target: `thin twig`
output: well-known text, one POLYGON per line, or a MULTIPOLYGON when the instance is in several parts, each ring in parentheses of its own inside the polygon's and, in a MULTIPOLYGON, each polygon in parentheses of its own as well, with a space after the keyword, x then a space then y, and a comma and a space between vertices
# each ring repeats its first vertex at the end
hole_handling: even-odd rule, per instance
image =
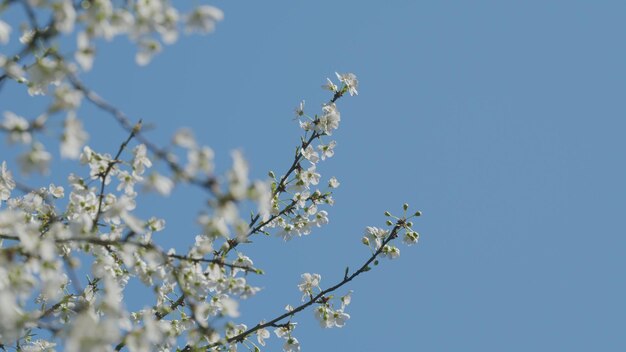
MULTIPOLYGON (((235 336, 231 337, 226 340, 227 343, 240 342, 244 341, 248 336, 261 329, 274 326, 283 319, 294 315, 299 312, 316 303, 318 303, 328 294, 340 288, 361 274, 370 270, 369 266, 382 252, 384 247, 392 240, 397 237, 397 232, 401 229, 401 224, 396 224, 380 246, 360 268, 352 274, 348 276, 344 276, 344 279, 338 283, 320 292, 308 301, 292 310, 277 317, 265 323, 257 325, 235 336)), ((220 345, 223 343, 218 342, 202 347, 203 349, 209 350, 220 345)), ((191 346, 187 345, 182 351, 191 351, 191 346)))

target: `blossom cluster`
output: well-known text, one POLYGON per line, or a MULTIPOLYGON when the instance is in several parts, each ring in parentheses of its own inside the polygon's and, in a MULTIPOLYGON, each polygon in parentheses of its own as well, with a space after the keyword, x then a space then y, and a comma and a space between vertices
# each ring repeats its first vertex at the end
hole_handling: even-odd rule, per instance
POLYGON ((303 100, 294 112, 303 132, 291 165, 281 174, 269 172, 269 180, 251 180, 248 162, 241 151, 232 151, 232 164, 224 174, 215 174, 214 151, 196 139, 191 129, 182 128, 174 133, 170 147, 155 146, 143 133, 141 121, 134 121, 87 86, 80 80, 80 74, 93 68, 97 53, 109 39, 126 35, 137 47, 135 62, 146 66, 165 44, 174 44, 180 32, 209 34, 223 18, 222 10, 203 4, 182 13, 169 0, 84 0, 9 0, 0 5, 0 45, 16 49, 13 55, 0 53, 0 94, 3 84, 22 85, 29 94, 45 97, 48 105, 39 116, 24 116, 16 109, 1 111, 0 128, 10 146, 22 149, 16 159, 21 173, 48 173, 53 159, 52 144, 39 136, 43 132, 57 136, 59 157, 77 161, 76 169, 66 177, 65 183, 31 187, 16 181, 3 154, 0 162, 0 347, 26 351, 108 351, 235 350, 242 345, 259 350, 273 334, 282 341, 283 351, 300 351, 300 343, 293 333, 297 324, 292 320, 298 312, 314 305, 313 314, 323 328, 342 327, 347 323, 351 292, 336 299, 330 293, 368 270, 379 256, 396 258, 400 250, 389 243, 403 230, 405 244, 415 244, 419 237, 406 215, 387 222, 389 231, 369 226, 362 241, 371 248, 371 257, 355 272, 346 271, 342 282, 323 290, 319 274, 304 273, 298 288, 302 294, 301 304, 274 318, 249 326, 239 321, 239 301, 253 297, 261 289, 252 283, 263 273, 243 251, 251 236, 271 233, 286 241, 309 234, 329 222, 329 206, 334 205, 333 191, 341 184, 335 176, 324 178, 317 165, 333 157, 338 144, 332 137, 342 119, 336 102, 345 95, 358 95, 358 79, 353 73, 336 74, 336 80, 328 79, 324 86, 332 95, 316 114, 306 113, 303 100), (207 195, 207 205, 197 218, 199 233, 179 236, 190 239, 186 250, 161 247, 159 240, 167 236, 166 219, 138 216, 142 192, 154 192, 166 198, 182 184, 196 187, 207 195), (104 152, 88 146, 90 134, 84 128, 81 107, 88 102, 113 118, 128 132, 115 151, 104 152), (145 288, 145 306, 137 308, 125 305, 130 286, 145 288), (58 131, 50 121, 53 114, 65 117, 58 131), (4 16, 23 10, 23 22, 4 16), (253 217, 245 218, 244 213, 252 209, 253 217))

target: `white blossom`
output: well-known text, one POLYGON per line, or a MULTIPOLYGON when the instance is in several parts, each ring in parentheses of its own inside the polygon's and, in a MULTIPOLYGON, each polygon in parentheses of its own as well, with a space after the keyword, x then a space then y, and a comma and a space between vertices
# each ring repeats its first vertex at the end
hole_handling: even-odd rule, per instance
MULTIPOLYGON (((257 339, 258 343, 263 346, 265 346, 265 339, 271 338, 270 337, 270 332, 265 328, 263 328, 256 331, 257 339)), ((261 322, 262 325, 265 322, 261 322)))
POLYGON ((89 37, 86 32, 80 32, 77 36, 77 49, 75 54, 75 58, 78 63, 84 71, 88 71, 92 68, 95 57, 95 46, 91 42, 89 37))
POLYGON ((2 201, 7 201, 10 197, 11 192, 15 187, 16 185, 12 177, 11 172, 7 170, 6 163, 7 162, 3 161, 0 168, 0 206, 2 203, 2 201))
POLYGON ((305 273, 301 275, 302 280, 298 287, 301 292, 303 292, 302 301, 305 301, 308 297, 313 295, 313 289, 318 288, 319 290, 319 285, 322 277, 318 274, 305 273))
POLYGON ((1 125, 3 129, 9 132, 8 138, 10 143, 15 143, 28 144, 32 141, 32 137, 30 131, 30 124, 28 120, 10 111, 4 111, 4 119, 1 125))
POLYGON ((305 101, 303 100, 299 103, 298 108, 297 106, 295 110, 295 114, 298 118, 299 117, 304 115, 304 111, 305 101))
POLYGON ((329 180, 328 186, 331 188, 338 188, 340 184, 336 177, 331 177, 329 180))
POLYGON ((408 245, 410 246, 417 243, 419 239, 419 233, 411 231, 407 231, 403 237, 403 242, 408 245))
POLYGON ((9 42, 11 31, 11 26, 7 23, 1 20, 0 21, 0 44, 6 44, 9 42))
POLYGON ((51 154, 45 150, 44 145, 38 142, 32 143, 32 145, 30 150, 20 156, 18 160, 22 171, 27 174, 36 171, 42 174, 46 174, 49 169, 49 164, 52 158, 51 154))
POLYGON ((358 95, 357 89, 358 85, 358 81, 356 77, 357 76, 352 73, 340 74, 336 72, 337 73, 335 73, 338 79, 347 87, 348 91, 351 96, 358 95))
POLYGON ((319 155, 318 153, 314 151, 313 146, 309 145, 303 150, 302 151, 302 155, 309 161, 314 164, 318 162, 319 162, 319 155))
POLYGON ((56 3, 52 6, 54 13, 54 23, 56 28, 61 32, 65 33, 69 33, 73 31, 76 19, 76 12, 73 4, 71 0, 62 0, 56 3))
POLYGON ((334 154, 334 149, 336 145, 336 141, 332 140, 334 141, 331 141, 327 144, 321 144, 317 147, 321 152, 321 159, 324 160, 333 156, 334 154))
POLYGON ((223 20, 224 15, 221 10, 212 6, 206 5, 199 6, 186 17, 186 24, 185 29, 188 33, 196 31, 202 33, 209 33, 213 31, 215 27, 216 22, 223 20))
POLYGON ((191 149, 196 147, 197 143, 192 130, 188 128, 181 128, 176 131, 174 135, 172 140, 173 144, 184 148, 191 149))
POLYGON ((158 173, 154 172, 149 175, 144 183, 144 187, 146 190, 155 191, 161 195, 166 196, 170 195, 174 186, 173 181, 169 179, 169 178, 158 173))
POLYGON ((54 85, 58 86, 65 76, 65 68, 59 61, 46 58, 37 59, 34 64, 28 67, 26 71, 28 78, 28 91, 30 95, 43 95, 47 94, 49 85, 54 85))
POLYGON ((82 121, 77 118, 74 111, 70 111, 64 123, 64 132, 61 138, 61 157, 72 159, 78 159, 81 153, 81 150, 87 141, 89 137, 88 133, 83 128, 82 121))
POLYGON ((143 39, 138 44, 138 51, 135 57, 136 63, 141 66, 145 66, 145 65, 149 64, 153 56, 159 53, 162 49, 161 45, 158 41, 150 39, 143 39))
POLYGON ((49 110, 55 112, 61 110, 73 110, 77 109, 80 105, 83 97, 83 93, 79 90, 73 88, 67 84, 63 84, 54 90, 54 101, 49 110))
POLYGON ((334 130, 338 128, 340 120, 340 114, 336 107, 335 103, 331 103, 323 106, 323 115, 318 119, 316 123, 316 127, 319 132, 327 135, 331 135, 334 130))
POLYGON ((337 92, 338 91, 338 87, 328 78, 327 79, 327 83, 321 87, 327 90, 329 90, 333 92, 337 92))
POLYGON ((283 346, 283 351, 288 352, 299 352, 300 350, 300 345, 298 340, 294 337, 289 336, 291 337, 287 338, 283 346))

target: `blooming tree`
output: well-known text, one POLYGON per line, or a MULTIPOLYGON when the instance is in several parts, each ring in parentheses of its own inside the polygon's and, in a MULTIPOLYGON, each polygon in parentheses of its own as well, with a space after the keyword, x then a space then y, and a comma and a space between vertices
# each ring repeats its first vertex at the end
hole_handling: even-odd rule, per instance
POLYGON ((419 211, 407 214, 408 204, 399 217, 387 212, 386 228, 367 227, 361 242, 371 250, 353 272, 346 268, 341 281, 324 286, 320 274, 303 273, 298 288, 302 295, 300 306, 288 306, 268 321, 239 323, 239 301, 254 296, 260 289, 248 283, 247 278, 264 274, 244 252, 251 236, 274 234, 286 241, 305 235, 328 223, 333 191, 340 183, 335 177, 324 180, 315 165, 333 156, 336 142, 331 139, 341 120, 337 102, 346 95, 358 95, 358 81, 354 73, 340 74, 322 86, 329 91, 329 99, 317 113, 307 113, 303 102, 295 109, 302 135, 293 158, 281 174, 269 173, 269 180, 249 180, 248 163, 239 151, 232 152, 232 165, 224 175, 215 173, 212 148, 197 143, 190 129, 181 129, 172 136, 172 147, 159 147, 143 134, 141 121, 133 120, 82 82, 80 74, 91 69, 96 61, 96 41, 125 35, 136 44, 136 64, 145 65, 168 44, 176 42, 180 29, 187 33, 211 33, 224 14, 219 9, 203 4, 183 14, 167 0, 4 0, 0 5, 0 45, 19 48, 16 52, 0 51, 0 89, 9 84, 22 85, 30 95, 44 95, 49 103, 39 117, 22 117, 19 106, 2 105, 3 117, 0 127, 9 144, 20 145, 25 150, 17 158, 22 173, 46 173, 53 158, 49 148, 60 148, 60 157, 78 161, 75 172, 69 174, 65 185, 46 184, 32 188, 16 180, 7 166, 7 147, 0 156, 0 349, 24 351, 106 351, 126 349, 130 351, 234 351, 239 347, 259 351, 273 334, 282 341, 284 351, 300 351, 300 344, 294 331, 298 313, 310 309, 323 328, 343 327, 349 318, 348 307, 352 293, 343 286, 378 263, 379 257, 396 258, 401 251, 391 242, 400 236, 408 246, 419 241, 410 219, 420 215, 419 211), (164 218, 143 219, 134 214, 139 202, 139 187, 167 196, 180 184, 188 184, 205 192, 209 207, 197 218, 201 234, 189 237, 188 250, 182 253, 161 246, 152 235, 166 230, 164 218), (126 130, 116 151, 96 151, 88 145, 89 136, 76 112, 84 102, 95 106, 126 130), (135 281, 150 289, 155 295, 139 310, 130 312, 123 302, 129 282, 135 281), (56 131, 48 121, 53 114, 65 118, 58 142, 43 143, 40 132, 56 131), (255 209, 250 219, 242 217, 243 209, 255 209), (87 281, 83 286, 77 276, 86 275, 87 281))

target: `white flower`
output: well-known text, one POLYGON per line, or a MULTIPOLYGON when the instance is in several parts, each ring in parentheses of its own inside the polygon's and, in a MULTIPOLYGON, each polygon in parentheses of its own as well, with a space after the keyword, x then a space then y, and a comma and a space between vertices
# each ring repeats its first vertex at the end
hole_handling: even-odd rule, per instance
POLYGON ((304 185, 304 186, 308 188, 310 184, 317 185, 319 182, 321 176, 320 174, 316 172, 316 167, 315 165, 311 165, 311 167, 310 167, 306 170, 301 171, 298 175, 301 181, 304 185))
POLYGON ((186 17, 186 24, 185 29, 188 33, 192 32, 209 33, 213 31, 215 27, 216 22, 223 20, 224 16, 223 12, 219 9, 215 7, 206 5, 199 6, 192 12, 186 17))
POLYGON ((229 186, 230 192, 235 199, 242 199, 245 197, 248 185, 248 171, 249 173, 248 165, 242 154, 239 150, 236 150, 231 153, 233 160, 233 164, 231 169, 228 174, 229 186))
POLYGON ((172 44, 177 41, 178 37, 178 31, 177 26, 179 19, 179 12, 173 7, 169 6, 160 14, 158 24, 156 27, 157 31, 161 34, 162 41, 166 44, 172 44))
POLYGON ((297 117, 304 115, 304 108, 305 102, 306 101, 302 100, 299 105, 295 110, 295 113, 297 117))
POLYGON ((321 159, 324 160, 328 157, 329 158, 333 156, 334 154, 334 149, 336 145, 336 141, 333 140, 327 144, 326 145, 322 144, 318 146, 318 149, 322 152, 321 159))
POLYGON ((319 157, 318 153, 314 151, 313 147, 309 144, 305 149, 301 151, 302 155, 313 164, 319 162, 319 157))
POLYGON ((296 206, 300 208, 304 208, 306 204, 306 202, 310 196, 310 192, 306 191, 299 193, 295 193, 293 198, 292 199, 296 204, 296 206))
POLYGON ((6 111, 4 114, 4 119, 2 123, 2 128, 9 132, 8 139, 9 137, 9 143, 17 143, 28 144, 32 141, 32 137, 29 131, 30 124, 29 124, 28 120, 23 117, 19 116, 12 112, 6 111))
POLYGON ((30 95, 43 95, 47 94, 49 85, 52 84, 58 86, 65 76, 65 69, 62 63, 58 61, 50 59, 46 57, 46 58, 37 59, 35 63, 27 68, 28 80, 28 91, 30 95))
POLYGON ((323 105, 323 114, 316 122, 316 127, 320 133, 324 133, 328 135, 332 135, 332 131, 338 128, 340 120, 340 114, 336 107, 334 103, 323 105))
POLYGON ((7 23, 1 20, 0 21, 0 44, 6 44, 9 42, 11 30, 11 26, 7 23))
MULTIPOLYGON (((267 339, 270 337, 270 333, 267 329, 263 328, 256 331, 257 336, 257 340, 260 345, 265 346, 265 339, 267 339)), ((261 322, 262 325, 265 322, 261 322)))
POLYGON ((255 181, 253 184, 252 193, 251 191, 250 199, 256 201, 258 205, 258 212, 264 222, 269 219, 271 210, 272 200, 272 194, 269 182, 255 181))
POLYGON ((77 118, 74 111, 70 111, 64 123, 64 132, 61 138, 60 152, 62 158, 76 159, 80 156, 81 150, 87 141, 89 137, 88 133, 83 128, 82 121, 77 118))
POLYGON ((84 71, 88 71, 92 68, 95 57, 95 47, 90 41, 90 39, 86 32, 80 32, 77 36, 77 50, 75 53, 75 58, 78 63, 84 71))
POLYGON ((341 82, 345 84, 347 88, 349 93, 351 96, 358 95, 357 89, 358 85, 358 81, 356 77, 357 76, 352 73, 340 74, 336 72, 335 72, 337 77, 341 82))
POLYGON ((147 179, 144 185, 147 190, 153 190, 160 194, 164 196, 169 196, 174 186, 174 182, 167 177, 157 173, 152 173, 147 179))
POLYGON ((172 140, 173 144, 181 147, 189 149, 194 148, 198 145, 196 141, 192 130, 188 128, 181 128, 176 131, 174 135, 172 140))
POLYGON ((299 121, 300 128, 301 128, 306 131, 312 130, 314 129, 314 125, 310 122, 312 121, 299 121))
POLYGON ((147 156, 147 148, 144 143, 136 146, 133 151, 134 155, 133 164, 133 170, 139 174, 139 175, 143 174, 145 170, 144 167, 150 168, 152 166, 152 162, 150 160, 147 156))
POLYGON ((17 81, 21 83, 25 82, 24 71, 21 66, 13 60, 9 60, 4 56, 0 54, 0 67, 4 68, 6 75, 17 81))
POLYGON ((331 92, 336 92, 338 91, 338 87, 328 78, 327 79, 327 84, 323 85, 322 88, 328 90, 333 91, 331 92))
POLYGON ((3 161, 0 168, 0 206, 3 201, 9 200, 11 191, 15 188, 16 185, 12 177, 11 172, 7 170, 6 163, 7 162, 3 161))
MULTIPOLYGON (((3 288, 0 292, 0 331, 2 331, 2 335, 3 341, 11 341, 17 339, 22 333, 22 329, 24 322, 24 314, 17 302, 17 298, 14 293, 3 288)), ((7 271, 0 270, 3 275, 8 275, 7 271)))
POLYGON ((407 231, 404 236, 403 238, 403 242, 409 246, 417 243, 419 239, 419 233, 410 231, 407 231))
POLYGON ((55 198, 63 198, 64 196, 64 188, 61 186, 55 186, 54 184, 50 184, 49 187, 49 193, 55 198))
POLYGON ((343 327, 350 316, 342 310, 344 309, 334 310, 326 305, 321 305, 316 308, 314 314, 316 318, 319 322, 321 327, 327 328, 338 327, 343 327))
POLYGON ((329 186, 331 188, 338 188, 340 184, 336 177, 331 177, 329 181, 328 187, 329 186))
POLYGON ((295 330, 296 323, 290 323, 286 325, 278 327, 274 330, 274 332, 278 338, 289 338, 291 331, 295 330))
POLYGON ((74 89, 67 84, 63 84, 54 90, 54 101, 50 108, 51 111, 54 112, 61 110, 73 110, 77 109, 80 105, 83 97, 82 91, 74 89))
POLYGON ((52 7, 54 12, 54 22, 55 26, 60 32, 65 33, 69 33, 73 31, 76 18, 76 11, 74 10, 74 6, 71 0, 63 0, 59 3, 55 3, 52 7))
POLYGON ((194 176, 198 171, 200 171, 207 175, 212 174, 214 167, 213 158, 214 160, 214 153, 212 149, 206 146, 202 146, 204 147, 190 149, 187 154, 188 162, 185 168, 185 172, 190 176, 194 176))
POLYGON ((37 142, 33 144, 31 150, 21 155, 18 160, 21 166, 21 170, 25 173, 30 173, 34 171, 44 174, 48 172, 50 162, 52 157, 50 153, 45 150, 43 144, 37 142))
MULTIPOLYGON (((220 299, 221 311, 221 313, 227 316, 235 318, 239 316, 240 314, 238 310, 238 302, 235 300, 228 297, 224 297, 220 299)), ((245 327, 244 330, 245 332, 245 327)))
POLYGON ((55 349, 56 343, 54 343, 40 339, 28 343, 30 344, 26 345, 22 345, 21 347, 21 351, 26 352, 51 352, 55 351, 55 349))
POLYGON ((144 39, 138 42, 138 51, 135 57, 136 63, 141 66, 145 66, 145 65, 149 64, 153 56, 159 53, 162 49, 161 45, 158 41, 151 39, 144 39))
POLYGON ((347 294, 341 297, 341 310, 344 310, 346 306, 348 306, 351 302, 351 296, 353 292, 351 289, 347 294))
POLYGON ((328 224, 329 220, 327 211, 323 210, 322 210, 315 215, 315 220, 314 222, 317 227, 321 227, 323 225, 328 224))
POLYGON ((300 350, 300 345, 298 341, 295 337, 289 337, 283 346, 283 351, 288 352, 299 352, 300 350))
MULTIPOLYGON (((382 245, 382 241, 387 237, 388 231, 376 227, 372 227, 368 226, 365 231, 365 237, 363 238, 367 239, 367 244, 374 245, 373 249, 378 249, 382 245)), ((365 239, 364 241, 365 244, 365 239)))
POLYGON ((338 310, 333 312, 332 317, 332 322, 334 326, 339 327, 343 327, 348 319, 350 318, 350 315, 346 313, 342 310, 338 310))
POLYGON ((308 297, 313 295, 313 288, 318 288, 322 277, 318 274, 305 273, 301 275, 302 281, 298 286, 299 290, 303 293, 302 301, 305 301, 308 297))
POLYGON ((388 245, 383 246, 382 255, 390 259, 395 259, 400 256, 400 251, 397 247, 388 245))
POLYGON ((131 13, 125 9, 119 8, 115 9, 110 19, 110 29, 111 35, 116 35, 129 32, 131 29, 135 21, 135 19, 131 13))
POLYGON ((86 309, 74 318, 71 325, 67 327, 69 331, 64 350, 69 352, 90 351, 105 351, 110 349, 110 345, 119 339, 119 327, 116 321, 99 316, 93 309, 86 309))

